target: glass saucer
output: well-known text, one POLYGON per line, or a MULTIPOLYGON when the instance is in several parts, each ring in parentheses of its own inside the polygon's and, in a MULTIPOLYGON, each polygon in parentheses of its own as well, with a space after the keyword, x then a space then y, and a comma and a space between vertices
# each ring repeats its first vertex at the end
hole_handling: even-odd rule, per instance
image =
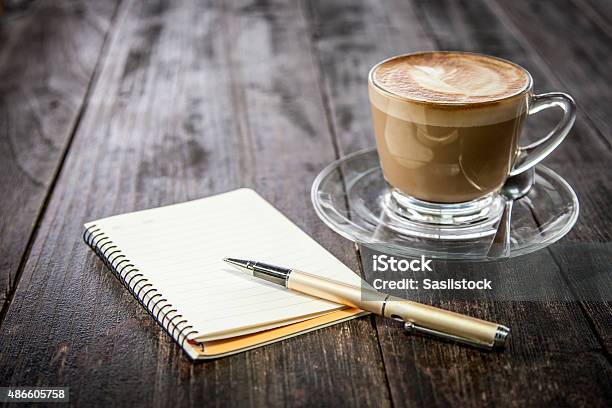
POLYGON ((493 234, 466 239, 442 239, 438 237, 417 237, 398 226, 395 220, 389 214, 387 202, 389 191, 381 170, 376 150, 372 148, 351 154, 328 165, 317 177, 313 183, 311 196, 314 207, 321 220, 333 230, 347 239, 385 253, 406 257, 425 255, 431 258, 474 260, 485 260, 519 256, 535 251, 555 242, 568 233, 577 220, 579 205, 575 193, 566 181, 550 169, 542 165, 536 166, 536 183, 527 195, 514 203, 511 220, 511 242, 509 251, 492 251, 493 234))

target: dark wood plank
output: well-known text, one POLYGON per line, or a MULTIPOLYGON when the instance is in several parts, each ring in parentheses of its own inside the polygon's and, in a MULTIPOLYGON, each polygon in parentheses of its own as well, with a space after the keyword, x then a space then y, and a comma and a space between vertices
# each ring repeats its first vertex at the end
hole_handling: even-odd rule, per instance
POLYGON ((29 242, 59 168, 75 127, 116 6, 117 0, 110 0, 83 4, 66 1, 23 3, 18 7, 17 1, 0 15, 0 121, 0 189, 2 196, 0 203, 0 314, 0 321, 5 311, 5 304, 13 295, 22 260, 27 252, 29 242))
MULTIPOLYGON (((487 298, 455 299, 425 292, 422 299, 451 309, 502 322, 512 327, 514 334, 509 348, 502 354, 488 354, 438 343, 427 339, 405 337, 400 326, 392 322, 376 320, 394 404, 402 405, 519 405, 566 404, 570 401, 583 405, 604 405, 611 394, 609 383, 612 372, 599 338, 591 329, 591 322, 574 300, 574 293, 549 252, 541 252, 507 262, 469 265, 439 262, 435 264, 438 276, 448 276, 452 272, 460 277, 487 276, 504 290, 487 298), (576 384, 574 376, 584 377, 585 381, 576 384), (568 366, 573 374, 567 375, 568 366)), ((311 1, 310 13, 324 76, 339 149, 343 153, 374 144, 368 110, 366 79, 370 66, 384 57, 424 49, 460 49, 494 54, 519 62, 533 72, 538 90, 562 90, 555 78, 549 79, 549 75, 501 24, 498 17, 482 2, 383 2, 384 6, 367 2, 341 2, 311 1)), ((606 145, 587 124, 579 122, 571 137, 572 144, 561 148, 565 152, 563 156, 554 155, 549 161, 556 165, 562 175, 568 163, 590 163, 599 167, 607 158, 606 145), (574 147, 589 146, 575 152, 574 147)), ((368 279, 374 278, 370 268, 372 251, 362 247, 363 262, 368 279)), ((546 117, 528 129, 541 134, 556 118, 546 117)), ((603 192, 593 200, 605 199, 607 193, 603 192)), ((581 224, 580 229, 589 230, 589 224, 581 224)))
POLYGON ((120 8, 108 55, 101 69, 101 75, 57 183, 0 336, 0 376, 6 385, 70 385, 72 404, 163 406, 200 405, 359 405, 388 406, 389 400, 375 331, 369 318, 360 319, 234 356, 193 365, 145 313, 80 240, 81 223, 96 217, 192 199, 242 186, 253 187, 355 270, 357 261, 351 244, 340 240, 316 219, 309 201, 309 186, 319 168, 335 158, 301 9, 284 2, 228 4, 224 2, 127 2, 120 8))
POLYGON ((575 4, 579 7, 584 15, 585 15, 606 32, 609 34, 612 29, 612 6, 609 1, 601 0, 575 0, 575 4))
POLYGON ((562 242, 551 247, 551 252, 556 262, 564 273, 564 277, 578 300, 585 314, 589 317, 590 323, 597 334, 599 340, 604 347, 604 352, 609 361, 611 360, 612 340, 612 322, 610 316, 612 316, 612 278, 609 273, 609 269, 612 262, 612 246, 609 241, 604 243, 594 242, 562 242))

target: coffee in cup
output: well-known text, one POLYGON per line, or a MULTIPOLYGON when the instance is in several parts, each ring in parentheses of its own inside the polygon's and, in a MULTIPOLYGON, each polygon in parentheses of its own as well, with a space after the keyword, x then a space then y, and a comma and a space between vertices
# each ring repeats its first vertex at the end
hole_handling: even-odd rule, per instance
POLYGON ((519 173, 535 165, 553 150, 567 134, 574 121, 575 107, 570 96, 560 93, 533 96, 532 78, 524 68, 503 59, 479 54, 459 52, 422 52, 389 58, 373 67, 369 75, 369 93, 377 148, 384 177, 390 186, 389 205, 395 215, 403 217, 408 221, 461 227, 485 221, 492 222, 501 214, 502 200, 498 193, 508 176, 519 173), (524 120, 527 115, 551 106, 563 108, 564 116, 558 127, 540 141, 524 148, 518 146, 524 120))

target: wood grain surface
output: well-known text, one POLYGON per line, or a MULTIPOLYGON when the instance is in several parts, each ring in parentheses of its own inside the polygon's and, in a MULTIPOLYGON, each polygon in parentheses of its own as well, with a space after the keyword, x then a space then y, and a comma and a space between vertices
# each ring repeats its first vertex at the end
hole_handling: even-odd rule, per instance
POLYGON ((114 0, 78 3, 63 1, 28 3, 17 2, 0 16, 0 111, 0 189, 2 196, 0 205, 0 321, 6 311, 5 305, 13 296, 21 265, 25 259, 32 234, 43 215, 47 199, 84 108, 90 85, 116 5, 114 0))
MULTIPOLYGON (((0 317, 0 386, 69 386, 72 405, 87 406, 609 406, 612 396, 610 273, 612 221, 609 201, 612 196, 609 67, 612 9, 606 2, 573 0, 506 2, 499 0, 370 1, 360 0, 121 1, 27 2, 0 15, 0 74, 9 81, 0 81, 0 215, 0 300, 10 299, 0 317), (579 221, 567 238, 548 249, 508 261, 462 264, 436 261, 434 276, 487 277, 500 285, 495 292, 453 298, 438 292, 417 293, 419 300, 511 326, 511 343, 503 353, 489 353, 403 333, 399 323, 366 317, 230 357, 199 364, 192 364, 80 240, 83 222, 105 216, 199 198, 244 186, 253 188, 350 267, 372 279, 371 251, 338 237, 318 220, 309 201, 310 184, 319 171, 333 159, 374 144, 366 85, 368 68, 388 56, 426 49, 456 49, 493 54, 520 63, 533 74, 536 92, 563 91, 575 96, 580 109, 576 125, 565 143, 544 162, 574 186, 582 206, 579 221)), ((526 138, 539 137, 559 118, 553 113, 530 118, 526 138)))

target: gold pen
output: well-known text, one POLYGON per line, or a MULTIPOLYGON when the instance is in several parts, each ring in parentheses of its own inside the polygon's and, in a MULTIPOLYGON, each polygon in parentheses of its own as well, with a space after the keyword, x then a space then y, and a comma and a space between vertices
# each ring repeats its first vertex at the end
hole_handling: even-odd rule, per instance
POLYGON ((509 328, 499 324, 467 316, 382 293, 372 288, 365 288, 354 286, 326 278, 306 273, 298 270, 251 261, 225 257, 224 261, 259 278, 308 295, 371 312, 375 314, 404 322, 404 326, 407 331, 436 336, 441 338, 488 349, 494 349, 503 348, 509 333, 509 328))

